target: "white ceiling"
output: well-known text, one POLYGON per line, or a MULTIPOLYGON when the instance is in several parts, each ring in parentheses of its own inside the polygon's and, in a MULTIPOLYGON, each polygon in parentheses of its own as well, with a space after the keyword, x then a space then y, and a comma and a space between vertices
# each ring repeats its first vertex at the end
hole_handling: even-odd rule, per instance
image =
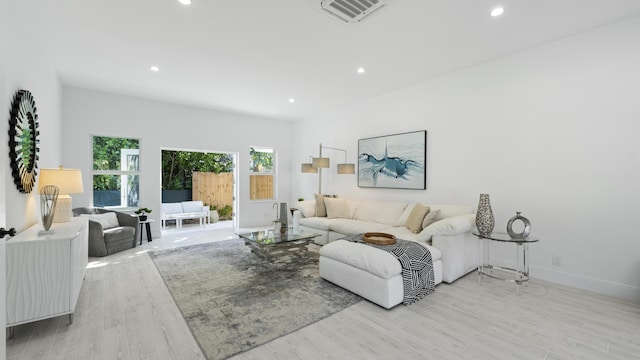
POLYGON ((388 5, 356 25, 347 25, 319 10, 319 0, 194 0, 191 6, 183 6, 176 0, 21 0, 42 39, 46 52, 64 84, 193 106, 245 113, 266 117, 294 120, 304 118, 347 104, 394 90, 469 66, 507 55, 573 34, 627 18, 640 15, 640 0, 390 0, 388 5), (489 11, 500 4, 506 11, 500 18, 490 18, 489 11), (364 75, 355 74, 359 65, 368 69, 364 75), (156 74, 148 70, 152 64, 161 68, 156 74), (297 99, 293 105, 287 101, 290 97, 297 99))

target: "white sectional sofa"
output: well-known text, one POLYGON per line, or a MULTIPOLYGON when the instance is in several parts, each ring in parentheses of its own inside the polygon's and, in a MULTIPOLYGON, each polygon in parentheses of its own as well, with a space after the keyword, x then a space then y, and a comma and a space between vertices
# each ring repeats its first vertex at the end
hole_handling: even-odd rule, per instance
POLYGON ((416 204, 408 202, 364 201, 341 198, 324 198, 326 216, 316 216, 317 214, 324 215, 322 208, 317 206, 315 201, 304 201, 297 204, 297 211, 302 213, 299 223, 301 230, 321 234, 314 241, 323 246, 320 250, 320 276, 368 299, 384 307, 389 308, 402 302, 403 297, 401 272, 397 260, 391 255, 383 251, 366 245, 339 240, 347 235, 368 232, 379 232, 390 233, 401 239, 419 242, 430 250, 434 266, 434 277, 436 284, 443 281, 450 283, 477 268, 478 254, 478 239, 471 234, 475 221, 475 215, 471 206, 456 205, 422 204, 429 207, 430 211, 422 221, 423 229, 413 228, 417 233, 407 228, 407 222, 416 204))
POLYGON ((163 230, 166 226, 166 222, 170 220, 176 220, 176 228, 181 228, 183 219, 199 219, 201 226, 209 221, 209 207, 204 205, 202 201, 182 201, 184 202, 170 203, 162 203, 162 208, 161 221, 163 230))

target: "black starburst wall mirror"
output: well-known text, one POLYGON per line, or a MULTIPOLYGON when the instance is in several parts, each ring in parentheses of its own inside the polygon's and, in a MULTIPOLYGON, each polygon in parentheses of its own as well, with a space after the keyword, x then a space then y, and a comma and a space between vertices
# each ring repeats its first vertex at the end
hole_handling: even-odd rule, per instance
POLYGON ((38 119, 37 110, 33 96, 29 90, 18 90, 13 99, 10 112, 9 127, 9 153, 13 178, 18 190, 23 193, 30 193, 35 185, 37 174, 37 161, 39 160, 38 119))

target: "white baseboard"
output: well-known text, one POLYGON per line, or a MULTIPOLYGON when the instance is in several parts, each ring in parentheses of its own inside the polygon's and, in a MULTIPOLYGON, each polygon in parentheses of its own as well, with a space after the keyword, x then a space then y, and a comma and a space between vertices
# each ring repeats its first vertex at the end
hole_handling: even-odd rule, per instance
POLYGON ((569 273, 547 268, 530 266, 530 273, 532 277, 551 282, 569 286, 598 293, 623 299, 636 303, 640 303, 640 288, 632 286, 603 280, 569 273))
MULTIPOLYGON (((640 303, 640 288, 632 286, 603 280, 574 274, 554 269, 536 266, 530 266, 530 277, 533 279, 538 279, 593 292, 622 299, 636 303, 640 303)), ((516 266, 515 262, 510 262, 499 259, 490 259, 497 265, 513 268, 516 266)))

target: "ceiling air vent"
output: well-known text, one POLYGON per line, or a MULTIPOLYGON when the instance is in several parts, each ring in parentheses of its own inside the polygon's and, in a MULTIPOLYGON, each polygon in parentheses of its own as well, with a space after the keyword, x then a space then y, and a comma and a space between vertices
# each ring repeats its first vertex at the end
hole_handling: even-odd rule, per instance
POLYGON ((365 17, 369 15, 385 5, 388 2, 385 0, 321 0, 321 8, 326 11, 344 21, 350 23, 355 23, 360 21, 365 17))

